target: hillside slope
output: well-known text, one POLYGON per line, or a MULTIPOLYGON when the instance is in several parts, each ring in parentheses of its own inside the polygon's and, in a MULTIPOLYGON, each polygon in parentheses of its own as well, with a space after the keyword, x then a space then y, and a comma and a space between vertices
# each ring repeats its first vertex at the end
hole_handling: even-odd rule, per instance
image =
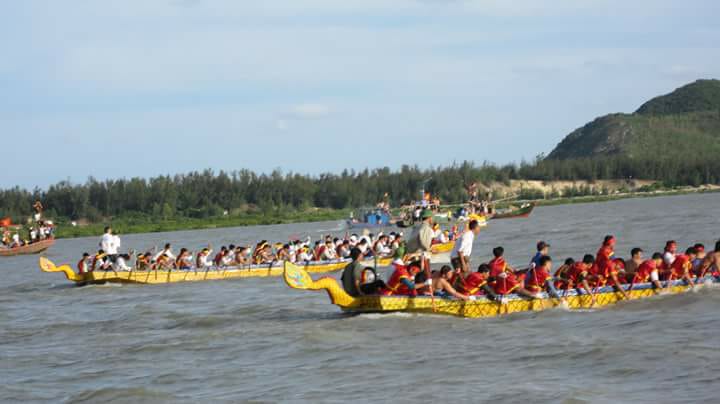
POLYGON ((616 155, 623 155, 635 158, 659 158, 669 156, 688 156, 701 157, 720 154, 720 80, 699 80, 663 96, 657 97, 645 103, 634 114, 610 114, 596 119, 571 133, 548 155, 548 159, 564 159, 616 155))

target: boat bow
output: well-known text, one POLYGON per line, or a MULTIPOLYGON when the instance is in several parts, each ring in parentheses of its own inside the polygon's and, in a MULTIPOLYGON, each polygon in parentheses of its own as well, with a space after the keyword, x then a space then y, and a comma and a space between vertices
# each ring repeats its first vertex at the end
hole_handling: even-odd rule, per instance
POLYGON ((65 264, 58 267, 53 262, 48 259, 44 257, 39 257, 39 263, 40 269, 44 272, 50 272, 48 273, 56 272, 60 272, 64 273, 68 280, 76 282, 81 282, 84 278, 80 275, 76 274, 72 268, 69 265, 65 264))
POLYGON ((344 289, 338 284, 337 280, 331 277, 327 276, 322 277, 317 280, 313 280, 309 273, 301 267, 285 261, 283 277, 286 283, 290 288, 305 290, 325 290, 328 294, 333 304, 337 305, 343 308, 349 308, 357 305, 359 300, 346 293, 344 289))

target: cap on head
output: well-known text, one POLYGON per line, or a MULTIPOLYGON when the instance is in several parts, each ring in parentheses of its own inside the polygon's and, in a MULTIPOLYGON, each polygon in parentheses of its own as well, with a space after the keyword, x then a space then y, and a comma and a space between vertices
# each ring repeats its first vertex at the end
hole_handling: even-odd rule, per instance
POLYGON ((433 217, 433 215, 432 211, 428 209, 424 209, 421 214, 422 221, 433 217))

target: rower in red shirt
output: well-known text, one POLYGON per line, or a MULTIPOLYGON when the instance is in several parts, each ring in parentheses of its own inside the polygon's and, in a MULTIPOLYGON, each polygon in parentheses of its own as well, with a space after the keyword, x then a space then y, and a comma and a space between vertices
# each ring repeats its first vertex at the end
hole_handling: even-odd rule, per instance
POLYGON ((471 296, 476 295, 484 295, 491 300, 497 300, 497 296, 493 290, 489 285, 487 280, 490 272, 490 268, 488 264, 483 263, 478 267, 477 272, 470 273, 462 284, 462 291, 471 296))
POLYGON ((528 271, 525 282, 526 289, 531 293, 536 294, 545 291, 553 298, 560 298, 560 297, 553 283, 553 278, 550 274, 552 267, 552 260, 550 256, 545 255, 539 258, 535 266, 528 271))
POLYGON ((494 258, 487 264, 490 268, 490 276, 492 280, 491 285, 495 293, 501 296, 504 296, 511 293, 514 293, 528 297, 535 298, 534 295, 522 287, 516 276, 513 268, 509 266, 503 257, 504 251, 504 247, 495 247, 493 251, 494 258))
POLYGON ((595 278, 594 280, 597 287, 603 287, 607 281, 606 275, 610 275, 616 241, 615 237, 611 235, 607 235, 604 240, 602 245, 596 254, 595 263, 596 268, 591 271, 595 278))
POLYGON ((652 255, 652 258, 643 262, 638 268, 633 279, 632 284, 650 282, 658 289, 662 289, 659 278, 659 272, 658 268, 663 264, 663 255, 657 252, 652 255))
POLYGON ((591 295, 591 306, 596 303, 596 298, 589 284, 588 279, 590 276, 590 269, 594 266, 595 260, 593 256, 587 253, 583 258, 582 262, 577 262, 573 264, 568 272, 568 280, 569 287, 574 287, 580 290, 584 290, 585 293, 591 295))
POLYGON ((567 258, 562 266, 557 269, 554 275, 555 279, 555 287, 560 289, 567 290, 569 287, 569 274, 572 267, 575 263, 574 258, 567 258))
POLYGON ((621 293, 624 299, 628 300, 629 296, 625 290, 623 286, 623 282, 620 280, 619 271, 621 267, 624 268, 624 261, 619 258, 610 261, 609 265, 605 266, 605 270, 599 274, 601 278, 605 280, 605 285, 612 286, 615 291, 621 293))
POLYGON ((389 296, 393 295, 410 296, 417 296, 417 290, 432 285, 432 279, 427 279, 424 283, 416 284, 414 280, 415 277, 421 270, 419 262, 414 262, 407 266, 401 265, 396 265, 395 270, 389 279, 386 283, 386 288, 383 292, 384 295, 389 296))
POLYGON ((692 271, 693 261, 697 256, 697 251, 694 247, 690 247, 685 252, 685 254, 678 254, 673 262, 671 266, 671 273, 669 277, 670 281, 677 279, 685 280, 691 287, 695 285, 692 278, 692 271))

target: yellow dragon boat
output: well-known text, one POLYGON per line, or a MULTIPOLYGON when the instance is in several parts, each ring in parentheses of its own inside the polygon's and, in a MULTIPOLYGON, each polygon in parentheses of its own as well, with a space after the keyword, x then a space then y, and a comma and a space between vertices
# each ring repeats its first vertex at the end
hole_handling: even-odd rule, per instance
MULTIPOLYGON (((379 313, 402 312, 448 315, 473 318, 492 317, 521 312, 540 311, 561 306, 568 309, 585 309, 602 307, 615 304, 623 300, 622 295, 611 287, 600 288, 596 294, 596 301, 594 305, 590 295, 574 289, 563 293, 562 299, 553 298, 542 292, 537 299, 528 299, 513 294, 508 296, 503 302, 496 302, 479 295, 475 301, 465 301, 453 298, 422 296, 413 297, 403 296, 369 296, 353 297, 347 294, 333 277, 323 277, 314 281, 309 273, 301 267, 286 262, 284 274, 284 280, 290 288, 303 290, 326 291, 332 303, 348 313, 379 313)), ((661 290, 655 290, 651 283, 635 284, 628 293, 631 300, 647 298, 661 294, 675 294, 687 292, 690 288, 681 281, 677 281, 661 290)), ((708 276, 697 284, 718 283, 718 279, 708 276)))
MULTIPOLYGON (((285 262, 277 261, 270 264, 261 264, 236 267, 182 270, 178 269, 166 270, 138 270, 128 271, 98 270, 80 274, 75 272, 71 266, 67 264, 57 266, 51 261, 44 257, 40 257, 39 266, 42 271, 51 273, 62 272, 68 280, 80 285, 93 284, 114 283, 155 284, 217 280, 253 277, 271 277, 282 276, 285 268, 285 262)), ((299 267, 310 273, 326 273, 341 270, 351 261, 343 258, 342 260, 309 262, 299 267)), ((432 250, 431 263, 444 263, 449 261, 449 252, 453 249, 454 242, 435 245, 432 250)), ((393 258, 379 258, 362 261, 363 265, 377 268, 390 266, 393 258)))

